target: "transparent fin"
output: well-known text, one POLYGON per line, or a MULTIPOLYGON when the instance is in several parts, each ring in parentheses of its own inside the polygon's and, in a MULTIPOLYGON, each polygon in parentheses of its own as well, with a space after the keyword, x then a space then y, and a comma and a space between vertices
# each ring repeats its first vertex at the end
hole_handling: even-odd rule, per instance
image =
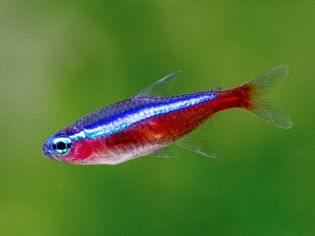
POLYGON ((286 113, 279 109, 273 106, 267 101, 266 97, 275 84, 285 78, 288 73, 288 65, 281 65, 274 68, 259 76, 249 83, 245 84, 245 86, 250 86, 252 91, 251 98, 251 105, 248 109, 256 115, 266 121, 278 127, 287 129, 292 127, 293 123, 290 117, 286 113))
POLYGON ((225 89, 222 87, 215 87, 215 88, 211 90, 213 91, 223 91, 225 89))
POLYGON ((277 127, 287 129, 291 128, 293 126, 293 122, 289 116, 283 111, 280 109, 273 106, 269 103, 263 102, 258 102, 251 110, 254 114, 266 121, 276 126, 277 127))
POLYGON ((174 156, 172 151, 170 147, 171 146, 168 146, 161 148, 151 154, 157 157, 168 158, 170 158, 174 156))
POLYGON ((175 72, 166 76, 158 81, 157 81, 143 89, 137 96, 167 96, 172 88, 175 82, 176 76, 182 71, 179 71, 175 72))
POLYGON ((256 89, 254 96, 259 96, 260 98, 264 97, 269 94, 270 90, 280 81, 284 79, 287 75, 289 71, 289 67, 286 65, 281 65, 271 69, 263 74, 255 78, 255 79, 248 83, 250 85, 254 85, 256 89))
POLYGON ((212 126, 213 120, 215 120, 215 116, 210 116, 211 121, 207 121, 202 124, 192 132, 185 136, 181 139, 176 142, 177 145, 187 150, 189 150, 203 156, 210 158, 214 158, 218 157, 216 155, 209 147, 211 140, 209 140, 210 135, 209 134, 211 133, 210 129, 212 126))
POLYGON ((179 146, 203 156, 207 157, 208 158, 216 158, 217 156, 205 146, 202 147, 201 145, 192 143, 191 141, 187 140, 185 139, 187 138, 182 138, 176 142, 179 146))

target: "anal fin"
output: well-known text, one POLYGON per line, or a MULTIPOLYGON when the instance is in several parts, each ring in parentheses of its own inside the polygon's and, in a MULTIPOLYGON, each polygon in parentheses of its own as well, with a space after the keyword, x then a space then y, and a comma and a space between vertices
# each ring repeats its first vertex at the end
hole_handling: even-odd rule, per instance
POLYGON ((209 142, 212 140, 209 140, 209 135, 211 132, 210 128, 212 123, 216 119, 215 116, 212 116, 208 119, 212 119, 206 121, 190 133, 185 136, 177 141, 176 144, 181 147, 187 150, 189 150, 205 157, 210 158, 215 158, 217 157, 215 153, 211 150, 211 146, 209 149, 209 142))
POLYGON ((166 147, 162 147, 162 148, 157 150, 150 155, 153 155, 157 157, 168 158, 172 158, 170 157, 174 156, 170 147, 171 146, 164 146, 166 147))
POLYGON ((208 158, 215 158, 217 157, 215 153, 214 153, 210 150, 205 145, 195 144, 190 140, 186 140, 186 138, 182 138, 176 142, 179 146, 191 151, 208 158))

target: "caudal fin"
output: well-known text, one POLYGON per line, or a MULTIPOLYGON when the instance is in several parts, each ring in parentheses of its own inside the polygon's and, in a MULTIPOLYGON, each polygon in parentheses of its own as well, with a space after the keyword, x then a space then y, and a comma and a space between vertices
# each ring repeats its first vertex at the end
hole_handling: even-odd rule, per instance
POLYGON ((280 65, 264 73, 245 85, 251 87, 250 105, 247 109, 249 110, 259 117, 272 124, 280 128, 288 129, 292 127, 293 123, 290 117, 284 112, 277 108, 276 108, 269 103, 266 97, 275 84, 283 79, 288 73, 289 69, 287 65, 280 65))

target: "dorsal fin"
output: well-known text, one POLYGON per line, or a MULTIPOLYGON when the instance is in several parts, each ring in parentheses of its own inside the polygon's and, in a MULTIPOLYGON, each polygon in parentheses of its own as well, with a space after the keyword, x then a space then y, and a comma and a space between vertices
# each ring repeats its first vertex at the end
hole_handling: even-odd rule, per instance
POLYGON ((160 96, 167 95, 173 86, 175 81, 176 76, 180 73, 182 72, 180 70, 166 76, 163 78, 149 85, 139 92, 136 96, 160 96))

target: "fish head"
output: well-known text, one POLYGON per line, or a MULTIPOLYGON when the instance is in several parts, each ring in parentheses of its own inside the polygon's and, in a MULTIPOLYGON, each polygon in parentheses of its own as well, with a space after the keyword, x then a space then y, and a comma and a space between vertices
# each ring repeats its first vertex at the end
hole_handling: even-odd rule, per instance
POLYGON ((89 138, 82 126, 73 125, 69 127, 61 130, 47 139, 44 143, 42 148, 44 156, 50 159, 65 163, 71 164, 82 165, 115 165, 130 159, 134 158, 135 155, 133 151, 127 151, 130 149, 126 148, 127 147, 118 149, 115 147, 113 147, 113 142, 109 142, 109 137, 93 138, 89 138))
POLYGON ((71 164, 86 165, 99 164, 100 162, 103 164, 107 164, 106 151, 106 147, 102 139, 90 139, 86 138, 83 129, 75 126, 71 126, 58 132, 47 139, 44 143, 42 148, 44 156, 50 159, 62 162, 71 164))
POLYGON ((70 163, 76 162, 77 158, 77 153, 76 149, 77 143, 77 139, 73 137, 72 133, 77 133, 80 128, 78 125, 75 124, 70 126, 59 131, 53 135, 48 138, 44 143, 42 147, 43 152, 44 156, 50 159, 63 162, 70 163))
POLYGON ((68 158, 71 156, 71 152, 73 148, 73 142, 69 137, 65 136, 55 136, 55 135, 51 137, 43 144, 43 155, 50 159, 65 162, 67 162, 72 158, 68 158))

